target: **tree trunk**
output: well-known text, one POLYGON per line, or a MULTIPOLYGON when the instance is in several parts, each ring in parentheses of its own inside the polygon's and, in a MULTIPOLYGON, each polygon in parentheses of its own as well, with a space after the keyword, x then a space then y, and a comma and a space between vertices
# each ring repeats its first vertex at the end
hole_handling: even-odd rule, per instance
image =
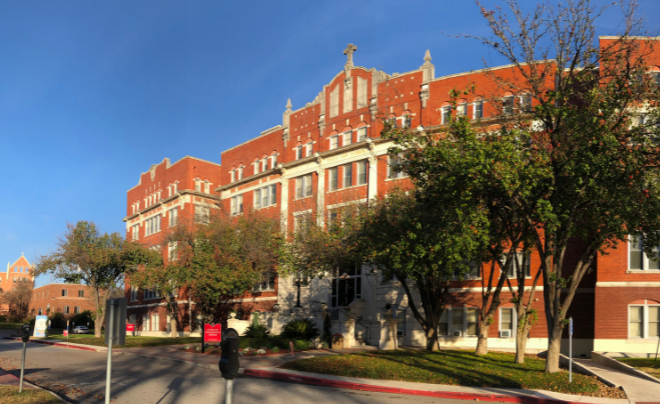
POLYGON ((475 355, 481 356, 482 355, 486 355, 488 352, 488 341, 489 329, 490 325, 488 321, 484 321, 481 326, 479 332, 476 350, 475 351, 475 355))
POLYGON ((554 373, 559 371, 559 365, 561 342, 563 328, 559 326, 554 326, 549 332, 548 347, 545 371, 549 373, 554 373))
POLYGON ((177 321, 174 316, 175 315, 170 315, 170 326, 171 332, 170 337, 173 338, 177 338, 178 336, 177 321))
POLYGON ((429 351, 438 351, 439 349, 438 338, 438 332, 437 327, 432 326, 426 329, 426 350, 429 351))
POLYGON ((519 364, 524 364, 526 347, 529 331, 529 327, 526 323, 522 328, 518 327, 517 329, 516 346, 516 356, 515 361, 519 364))
POLYGON ((95 338, 102 338, 102 328, 105 321, 104 314, 104 308, 101 300, 101 296, 98 290, 96 290, 95 309, 96 314, 95 323, 94 330, 95 328, 95 338))

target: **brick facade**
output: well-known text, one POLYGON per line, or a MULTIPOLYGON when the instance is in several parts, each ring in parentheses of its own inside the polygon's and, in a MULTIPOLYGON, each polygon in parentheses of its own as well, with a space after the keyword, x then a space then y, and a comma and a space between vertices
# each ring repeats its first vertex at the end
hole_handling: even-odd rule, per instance
POLYGON ((52 283, 34 289, 29 308, 29 312, 31 317, 56 313, 62 313, 65 319, 70 320, 73 316, 86 310, 95 311, 93 292, 91 288, 85 285, 78 284, 52 283))
MULTIPOLYGON (((23 282, 28 283, 32 288, 34 284, 34 276, 33 274, 34 268, 22 254, 13 264, 8 262, 6 272, 0 272, 0 291, 6 293, 12 290, 17 285, 23 282)), ((8 312, 8 307, 5 303, 0 306, 0 313, 4 314, 8 312)))

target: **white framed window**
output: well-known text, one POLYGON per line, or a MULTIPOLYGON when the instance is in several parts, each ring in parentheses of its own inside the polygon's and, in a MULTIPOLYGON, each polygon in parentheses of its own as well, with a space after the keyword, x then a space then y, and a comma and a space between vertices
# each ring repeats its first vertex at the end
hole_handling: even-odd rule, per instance
POLYGON ((134 240, 138 240, 139 236, 139 224, 136 224, 131 227, 132 231, 132 239, 134 240))
POLYGON ((256 284, 255 284, 253 288, 253 292, 275 291, 275 284, 276 274, 273 272, 267 272, 262 275, 262 280, 256 284))
POLYGON ((206 206, 199 205, 195 205, 195 222, 200 223, 209 223, 210 217, 210 207, 206 206))
POLYGON ((402 157, 398 155, 395 159, 391 156, 388 156, 388 179, 395 179, 407 177, 403 171, 398 170, 398 167, 401 163, 402 157))
POLYGON ((329 140, 330 142, 329 150, 337 149, 339 146, 339 135, 333 135, 335 136, 331 136, 329 140))
POLYGON ((334 191, 338 189, 338 169, 337 167, 333 167, 328 170, 329 174, 329 191, 334 191))
POLYGON ((230 214, 233 216, 238 215, 243 213, 243 195, 241 194, 242 195, 237 195, 230 198, 230 214))
POLYGON ((176 181, 175 183, 174 181, 173 188, 173 192, 175 195, 178 191, 178 181, 176 181))
POLYGON ((64 314, 69 314, 70 312, 70 307, 68 306, 64 306, 64 314))
POLYGON ((236 169, 232 169, 230 172, 230 182, 234 183, 233 182, 237 179, 235 179, 236 175, 236 169))
POLYGON ((355 300, 362 298, 362 279, 363 281, 362 267, 358 265, 355 265, 350 267, 333 271, 333 275, 331 279, 331 307, 342 307, 347 306, 355 300))
POLYGON ((265 208, 276 204, 276 183, 268 186, 258 189, 254 191, 254 205, 255 209, 265 208))
POLYGON ((175 261, 178 259, 176 249, 178 245, 178 242, 175 241, 173 242, 169 242, 168 245, 168 261, 175 261))
POLYGON ((304 146, 300 145, 295 148, 295 159, 297 160, 302 158, 303 156, 303 147, 304 146))
MULTIPOLYGON (((649 258, 644 251, 644 240, 643 235, 637 235, 635 240, 635 235, 629 235, 629 241, 628 246, 629 250, 628 259, 628 271, 656 271, 660 270, 660 262, 649 258)), ((653 250, 657 255, 660 251, 657 247, 653 250)))
POLYGON ((297 233, 301 231, 311 225, 312 219, 312 214, 310 213, 304 213, 300 214, 296 214, 294 217, 294 233, 297 233))
POLYGON ((242 166, 237 169, 237 180, 241 180, 243 179, 244 167, 242 166))
POLYGON ((262 161, 262 171, 267 171, 268 167, 268 158, 263 158, 262 161))
POLYGON ((81 307, 79 306, 74 306, 74 314, 80 314, 81 312, 81 307))
POLYGON ((67 297, 68 295, 68 290, 66 289, 62 289, 61 292, 61 296, 63 297, 67 297))
POLYGON ((408 114, 406 114, 401 117, 401 128, 410 128, 411 124, 411 116, 408 114))
POLYGON ((78 293, 78 297, 83 298, 84 296, 84 290, 79 290, 78 293))
POLYGON ((457 116, 467 116, 467 102, 461 102, 457 104, 457 116))
POLYGON ((451 116, 451 107, 450 105, 446 105, 441 108, 441 124, 445 124, 449 123, 451 116))
POLYGON ((152 316, 152 327, 151 331, 160 331, 159 322, 159 315, 155 314, 153 315, 152 316))
POLYGON ((532 96, 529 94, 524 94, 520 96, 520 101, 519 99, 520 105, 520 109, 524 112, 531 112, 532 110, 532 96))
POLYGON ((158 214, 146 220, 145 221, 145 235, 148 236, 156 233, 161 231, 161 214, 158 214))
POLYGON ((144 315, 143 318, 143 331, 150 331, 150 317, 152 317, 148 315, 144 315))
POLYGON ((347 131, 342 134, 342 146, 346 146, 352 144, 352 131, 347 131))
POLYGON ((306 151, 306 157, 308 157, 312 156, 313 152, 313 142, 309 142, 305 145, 306 151))
POLYGON ((358 142, 366 140, 367 136, 367 128, 368 127, 364 126, 357 129, 357 140, 358 142))
POLYGON ((337 86, 331 91, 330 96, 330 117, 334 117, 338 115, 339 109, 339 87, 337 86))
POLYGON ((195 191, 197 192, 201 192, 201 180, 199 179, 195 179, 195 191))
POLYGON ((348 188, 352 186, 353 184, 353 167, 352 163, 350 163, 343 166, 343 188, 348 188))
POLYGON ((525 260, 524 253, 516 253, 515 259, 516 261, 511 263, 511 265, 508 270, 507 276, 510 278, 517 278, 519 271, 523 270, 526 278, 531 278, 531 260, 529 256, 525 260))
POLYGON ((513 338, 516 334, 515 335, 516 330, 515 325, 517 321, 517 317, 515 312, 515 308, 511 307, 504 307, 500 309, 499 324, 499 331, 509 331, 510 338, 513 338))
POLYGON ((357 185, 363 185, 367 184, 367 160, 364 160, 357 162, 357 185))
POLYGON ((168 217, 169 221, 168 223, 169 227, 173 227, 177 225, 178 221, 178 207, 176 208, 170 209, 168 212, 168 217))
POLYGON ((628 325, 629 335, 629 339, 657 339, 660 335, 660 303, 652 300, 644 300, 644 303, 633 304, 629 305, 628 325))
POLYGON ((451 307, 447 308, 442 312, 438 331, 440 336, 461 337, 472 337, 477 336, 478 330, 478 308, 464 306, 462 307, 451 307))
POLYGON ((269 157, 271 161, 271 168, 275 168, 277 164, 277 154, 274 154, 269 157))
POLYGON ((210 193, 210 189, 211 183, 208 181, 204 181, 204 192, 208 194, 210 193))
POLYGON ((145 300, 152 299, 156 299, 161 297, 156 289, 157 288, 152 288, 148 289, 145 289, 144 294, 144 298, 145 300))
POLYGON ((506 116, 507 115, 513 114, 514 110, 514 96, 512 95, 508 95, 503 97, 503 112, 506 116))
POLYGON ((131 286, 131 288, 130 297, 131 301, 137 301, 138 299, 138 294, 139 288, 135 286, 131 286))
POLYGON ((475 100, 473 104, 473 119, 478 119, 483 118, 483 101, 481 100, 475 100))
POLYGON ((312 196, 312 174, 307 175, 296 178, 295 182, 296 186, 296 198, 299 199, 307 197, 312 196))
POLYGON ((406 335, 406 308, 393 308, 393 319, 397 320, 397 336, 401 337, 406 335))

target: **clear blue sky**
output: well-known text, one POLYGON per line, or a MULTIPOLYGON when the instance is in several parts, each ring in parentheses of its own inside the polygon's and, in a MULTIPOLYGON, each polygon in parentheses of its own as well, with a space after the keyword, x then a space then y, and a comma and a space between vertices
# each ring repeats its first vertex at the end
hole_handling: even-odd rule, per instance
MULTIPOLYGON (((430 49, 438 76, 481 68, 490 55, 478 41, 452 38, 442 34, 486 34, 486 27, 473 1, 247 1, 164 0, 62 1, 0 0, 0 149, 2 197, 0 201, 0 261, 15 261, 23 251, 30 261, 54 248, 55 239, 64 232, 67 221, 93 220, 106 232, 123 231, 127 190, 137 184, 139 174, 168 156, 173 162, 187 154, 220 163, 220 152, 279 124, 288 97, 296 110, 313 99, 325 84, 343 68, 346 43, 357 44, 356 65, 381 68, 389 73, 410 71, 422 65, 425 49, 430 49)), ((612 10, 600 22, 598 35, 614 34, 620 16, 612 10)), ((651 22, 650 30, 660 14, 660 1, 640 0, 641 9, 651 22)), ((50 280, 38 279, 38 287, 50 280)), ((483 0, 487 6, 496 0, 483 0)))

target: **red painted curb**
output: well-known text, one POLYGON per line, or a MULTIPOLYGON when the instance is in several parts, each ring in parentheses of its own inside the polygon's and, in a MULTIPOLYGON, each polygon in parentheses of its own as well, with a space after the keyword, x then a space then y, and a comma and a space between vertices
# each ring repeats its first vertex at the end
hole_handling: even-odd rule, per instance
POLYGON ((305 384, 365 391, 401 394, 408 395, 433 397, 451 399, 478 401, 499 402, 527 404, 587 404, 587 403, 523 396, 494 395, 452 392, 419 390, 398 388, 331 380, 314 377, 304 376, 286 373, 251 369, 245 369, 243 374, 249 376, 274 379, 305 384))
MULTIPOLYGON (((98 350, 94 348, 78 346, 75 346, 70 344, 66 344, 55 342, 46 341, 34 340, 30 340, 27 342, 31 342, 43 344, 63 347, 68 348, 81 350, 92 351, 97 352, 98 350)), ((6 337, 6 339, 10 339, 14 340, 21 341, 21 338, 14 338, 6 337)))

